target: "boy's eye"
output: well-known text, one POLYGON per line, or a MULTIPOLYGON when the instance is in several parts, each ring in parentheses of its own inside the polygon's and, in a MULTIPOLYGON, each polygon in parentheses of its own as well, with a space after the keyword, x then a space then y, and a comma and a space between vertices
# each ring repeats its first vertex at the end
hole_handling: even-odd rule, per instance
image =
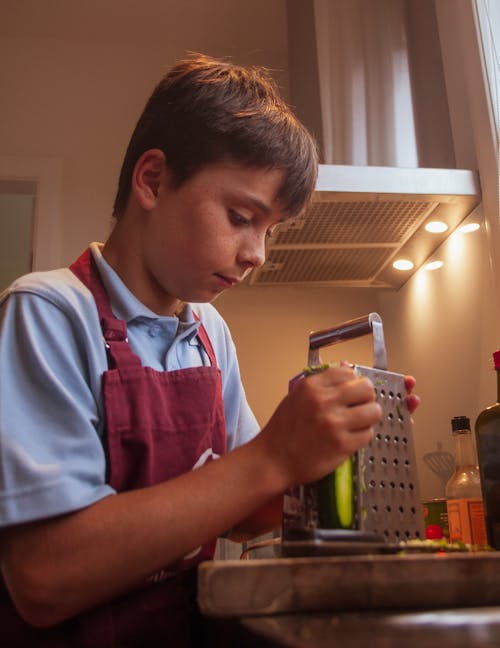
POLYGON ((243 216, 238 212, 230 208, 229 213, 230 218, 235 224, 242 225, 249 225, 251 221, 247 218, 243 216))

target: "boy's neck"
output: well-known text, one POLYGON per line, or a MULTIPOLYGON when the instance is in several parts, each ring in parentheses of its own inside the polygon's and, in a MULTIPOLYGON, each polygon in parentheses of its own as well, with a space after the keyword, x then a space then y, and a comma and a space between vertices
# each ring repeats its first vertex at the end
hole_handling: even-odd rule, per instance
POLYGON ((143 264, 139 242, 140 240, 139 234, 129 227, 125 219, 121 220, 116 223, 114 228, 102 249, 102 254, 107 263, 111 266, 134 296, 152 311, 161 316, 175 316, 182 307, 181 300, 173 297, 164 292, 159 285, 155 288, 143 264))

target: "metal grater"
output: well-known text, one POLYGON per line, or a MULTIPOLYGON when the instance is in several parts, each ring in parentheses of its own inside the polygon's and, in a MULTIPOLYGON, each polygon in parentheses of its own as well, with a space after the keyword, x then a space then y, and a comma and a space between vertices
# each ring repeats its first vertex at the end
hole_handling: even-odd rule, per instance
MULTIPOLYGON (((423 515, 420 500, 411 419, 406 403, 404 375, 386 371, 387 363, 382 321, 376 312, 326 330, 310 334, 309 342, 308 367, 322 366, 318 349, 349 339, 372 333, 374 346, 374 368, 354 365, 355 372, 371 379, 383 414, 381 420, 376 427, 373 441, 353 457, 353 474, 355 514, 352 529, 322 528, 320 511, 318 483, 298 486, 285 493, 283 510, 282 551, 283 555, 300 555, 313 553, 360 553, 382 550, 403 540, 425 537, 423 515)), ((290 382, 305 377, 304 372, 290 382)))

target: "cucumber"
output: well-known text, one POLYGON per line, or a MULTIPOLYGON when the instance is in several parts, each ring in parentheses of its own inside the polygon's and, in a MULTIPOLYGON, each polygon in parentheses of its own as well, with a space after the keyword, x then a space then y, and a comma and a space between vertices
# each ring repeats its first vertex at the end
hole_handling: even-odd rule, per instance
POLYGON ((335 499, 338 517, 341 528, 347 529, 352 527, 354 521, 353 498, 353 482, 352 459, 350 457, 334 471, 335 481, 335 499))
POLYGON ((353 458, 350 457, 334 471, 319 481, 318 484, 319 524, 321 528, 340 529, 350 529, 354 528, 354 498, 353 475, 353 458))

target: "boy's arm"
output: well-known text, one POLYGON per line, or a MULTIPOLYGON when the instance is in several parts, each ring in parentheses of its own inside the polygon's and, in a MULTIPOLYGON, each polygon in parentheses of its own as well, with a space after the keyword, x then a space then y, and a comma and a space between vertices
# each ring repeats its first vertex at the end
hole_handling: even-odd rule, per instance
POLYGON ((230 531, 226 533, 224 537, 235 542, 244 543, 258 536, 275 530, 281 528, 282 517, 283 497, 280 493, 279 495, 271 499, 255 512, 245 519, 233 526, 230 531))
POLYGON ((0 555, 4 577, 14 602, 20 613, 28 622, 43 627, 53 625, 98 603, 109 599, 144 581, 149 576, 213 538, 266 501, 270 492, 279 487, 281 478, 265 465, 262 449, 252 443, 200 468, 158 485, 107 497, 80 511, 42 521, 10 527, 2 531, 0 555))
POLYGON ((372 434, 371 426, 380 418, 380 408, 374 401, 373 387, 368 380, 356 377, 349 367, 336 367, 300 382, 282 402, 267 425, 256 438, 219 459, 169 481, 150 487, 107 497, 80 511, 48 520, 11 527, 2 532, 0 557, 5 581, 22 616, 34 625, 50 626, 129 589, 150 575, 247 518, 279 497, 291 484, 312 482, 332 470, 349 455, 368 443, 372 434))

